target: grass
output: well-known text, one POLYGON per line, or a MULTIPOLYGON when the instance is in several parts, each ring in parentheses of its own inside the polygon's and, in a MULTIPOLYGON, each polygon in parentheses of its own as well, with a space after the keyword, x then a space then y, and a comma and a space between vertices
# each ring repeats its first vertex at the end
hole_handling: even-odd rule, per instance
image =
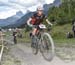
POLYGON ((52 34, 51 34, 54 39, 65 39, 66 38, 66 34, 67 32, 71 32, 72 34, 72 28, 71 24, 65 24, 67 25, 58 26, 54 26, 52 30, 52 34))
MULTIPOLYGON (((66 25, 58 26, 54 25, 52 28, 51 32, 50 33, 55 43, 55 45, 62 45, 66 43, 69 44, 74 44, 75 43, 75 39, 74 38, 68 39, 66 38, 66 34, 67 32, 71 32, 73 35, 72 30, 72 25, 70 24, 64 24, 66 25)), ((25 32, 24 28, 21 32, 23 36, 23 38, 16 38, 18 39, 18 43, 30 43, 31 41, 29 36, 29 32, 25 32)), ((5 33, 8 34, 9 34, 9 32, 5 33)))
POLYGON ((22 38, 17 38, 19 43, 30 43, 30 41, 29 32, 25 32, 24 28, 21 32, 23 36, 22 38))
POLYGON ((74 44, 75 43, 75 39, 73 38, 68 39, 66 36, 67 31, 68 32, 71 32, 73 35, 72 29, 72 25, 70 24, 64 24, 66 25, 58 26, 54 26, 51 32, 51 34, 53 38, 56 45, 71 44, 74 44))
POLYGON ((75 39, 73 38, 71 39, 54 39, 54 42, 55 46, 59 46, 68 45, 75 45, 75 39))

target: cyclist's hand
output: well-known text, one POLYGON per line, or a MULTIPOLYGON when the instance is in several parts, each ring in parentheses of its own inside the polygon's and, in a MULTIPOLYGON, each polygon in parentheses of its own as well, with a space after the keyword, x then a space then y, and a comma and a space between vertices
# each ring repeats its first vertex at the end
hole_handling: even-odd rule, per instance
POLYGON ((30 23, 30 27, 33 27, 32 23, 31 25, 30 23))
POLYGON ((49 25, 53 26, 53 24, 51 24, 49 25))
POLYGON ((53 24, 51 23, 48 25, 53 26, 53 24))

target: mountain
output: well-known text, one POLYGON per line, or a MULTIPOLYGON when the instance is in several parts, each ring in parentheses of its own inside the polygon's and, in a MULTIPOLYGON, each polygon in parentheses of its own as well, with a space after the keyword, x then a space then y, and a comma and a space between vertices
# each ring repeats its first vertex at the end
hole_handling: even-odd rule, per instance
POLYGON ((49 14, 48 13, 49 8, 53 6, 57 6, 57 7, 61 4, 61 0, 55 0, 54 3, 50 4, 46 4, 42 7, 44 7, 44 10, 45 14, 49 14))
POLYGON ((21 18, 24 14, 20 11, 16 13, 16 17, 21 18))
POLYGON ((13 24, 24 15, 23 13, 19 11, 20 12, 15 13, 17 14, 11 17, 6 18, 8 19, 0 19, 0 27, 8 26, 9 25, 13 24))
POLYGON ((55 0, 53 4, 54 6, 58 6, 62 3, 61 0, 55 0))
POLYGON ((34 12, 30 12, 24 15, 24 16, 19 19, 13 24, 7 26, 5 27, 10 28, 15 27, 13 28, 18 27, 19 27, 25 24, 26 24, 27 19, 32 16, 34 12))
POLYGON ((13 23, 17 20, 19 19, 14 16, 13 16, 11 17, 10 17, 6 19, 0 19, 0 27, 6 26, 13 23))

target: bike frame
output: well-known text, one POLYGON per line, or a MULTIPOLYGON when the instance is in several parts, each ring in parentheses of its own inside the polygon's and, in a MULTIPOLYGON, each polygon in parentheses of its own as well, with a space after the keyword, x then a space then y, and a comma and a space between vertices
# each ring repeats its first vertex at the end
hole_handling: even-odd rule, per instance
MULTIPOLYGON (((42 36, 43 33, 45 33, 46 29, 40 29, 37 31, 39 31, 37 36, 37 34, 35 34, 38 40, 38 46, 41 48, 42 36), (38 36, 39 36, 41 37, 39 38, 38 36)), ((41 52, 41 49, 40 50, 41 52)))

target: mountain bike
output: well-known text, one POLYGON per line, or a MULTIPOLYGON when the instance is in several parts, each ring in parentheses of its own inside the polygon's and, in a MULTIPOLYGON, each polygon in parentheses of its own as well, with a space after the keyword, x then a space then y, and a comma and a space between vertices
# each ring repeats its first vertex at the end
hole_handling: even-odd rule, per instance
POLYGON ((38 53, 39 49, 40 51, 42 54, 42 55, 44 58, 45 59, 48 61, 51 61, 53 59, 54 55, 54 50, 55 46, 54 48, 54 43, 52 38, 50 34, 44 31, 47 29, 45 25, 41 24, 40 26, 39 24, 39 33, 37 35, 36 33, 34 37, 33 34, 31 38, 32 43, 31 46, 33 54, 37 55, 36 54, 38 53))

